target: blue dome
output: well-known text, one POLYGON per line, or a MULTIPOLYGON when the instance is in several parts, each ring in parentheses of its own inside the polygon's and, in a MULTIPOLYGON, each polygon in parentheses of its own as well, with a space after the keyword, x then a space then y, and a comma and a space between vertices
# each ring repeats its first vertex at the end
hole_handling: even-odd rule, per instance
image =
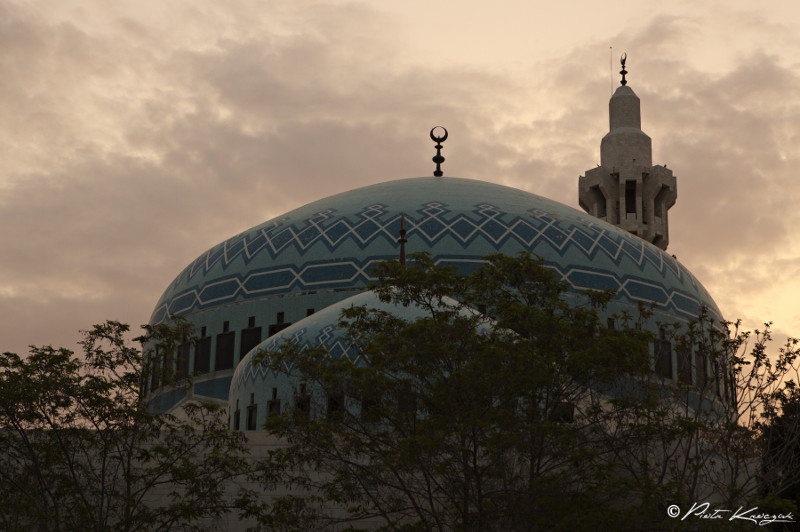
MULTIPOLYGON (((430 315, 429 311, 413 305, 406 306, 381 301, 373 291, 366 291, 338 302, 290 326, 264 341, 254 348, 241 360, 234 373, 230 390, 229 403, 231 407, 230 428, 236 430, 244 429, 249 425, 251 430, 261 428, 267 420, 267 410, 262 405, 269 405, 275 413, 280 413, 282 406, 292 408, 299 391, 299 375, 290 364, 284 364, 278 372, 269 369, 269 354, 277 350, 288 340, 302 349, 322 347, 334 360, 345 356, 355 365, 365 363, 358 348, 349 341, 344 330, 338 326, 342 310, 360 306, 389 312, 399 318, 410 321, 430 315), (258 363, 254 363, 255 357, 263 357, 258 363)), ((449 298, 444 298, 444 303, 457 307, 459 303, 449 298)), ((466 315, 478 312, 464 308, 459 311, 466 315)), ((489 326, 483 323, 477 330, 482 331, 489 326)))
POLYGON ((525 250, 539 254, 576 287, 619 290, 621 298, 631 301, 652 301, 683 316, 694 316, 700 304, 716 308, 708 293, 692 275, 671 256, 623 230, 564 205, 521 190, 480 181, 455 178, 414 178, 378 184, 335 195, 309 204, 234 236, 205 252, 182 271, 165 291, 155 308, 151 322, 161 322, 170 314, 182 315, 238 301, 307 290, 350 287, 370 281, 369 267, 379 261, 397 257, 397 242, 401 213, 407 218, 408 251, 427 251, 441 259, 452 258, 456 262, 497 252, 510 254, 525 250))
MULTIPOLYGON (((298 392, 296 379, 297 375, 292 365, 284 365, 279 373, 268 369, 269 353, 278 349, 286 340, 303 348, 323 347, 334 358, 347 357, 355 364, 362 363, 359 350, 348 341, 338 325, 341 311, 352 306, 364 306, 388 311, 407 319, 412 319, 422 316, 422 311, 415 306, 403 307, 381 302, 373 292, 366 291, 329 306, 323 310, 292 325, 270 337, 251 350, 240 362, 233 375, 229 397, 231 429, 237 430, 246 427, 240 426, 242 411, 255 405, 271 404, 273 408, 280 409, 280 404, 291 405, 298 392), (255 356, 266 356, 260 363, 254 363, 255 356)), ((267 413, 263 408, 252 413, 256 416, 247 423, 253 429, 264 425, 267 413)))
MULTIPOLYGON (((481 263, 481 257, 493 253, 515 254, 521 251, 532 251, 576 289, 610 289, 618 292, 609 311, 634 310, 638 302, 654 303, 658 319, 670 321, 692 319, 703 305, 719 317, 719 312, 712 298, 694 276, 670 255, 643 240, 605 222, 561 204, 524 191, 477 180, 427 177, 392 181, 356 189, 313 202, 235 236, 208 250, 185 268, 168 287, 155 307, 150 323, 166 321, 171 314, 187 317, 206 338, 218 337, 199 365, 193 353, 187 372, 198 374, 191 394, 226 404, 234 366, 267 334, 254 332, 268 327, 273 333, 361 290, 372 280, 370 269, 380 261, 397 258, 401 215, 406 218, 407 252, 428 251, 438 263, 452 263, 467 271, 481 263), (231 356, 219 357, 216 348, 220 335, 232 333, 231 356)), ((158 410, 168 409, 183 397, 179 392, 163 393, 163 388, 155 385, 150 392, 158 410)))

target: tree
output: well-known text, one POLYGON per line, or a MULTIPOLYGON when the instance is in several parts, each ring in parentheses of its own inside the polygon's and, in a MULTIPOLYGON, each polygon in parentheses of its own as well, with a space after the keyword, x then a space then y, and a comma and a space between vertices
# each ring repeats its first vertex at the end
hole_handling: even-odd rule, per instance
POLYGON ((528 255, 487 257, 488 265, 467 276, 437 265, 422 253, 408 270, 389 262, 377 269, 380 282, 374 289, 382 300, 419 308, 423 316, 404 321, 394 313, 365 308, 345 309, 340 326, 358 347, 363 365, 287 342, 279 351, 264 353, 259 362, 278 372, 289 366, 306 391, 303 408, 269 418, 265 428, 285 443, 260 464, 261 482, 286 493, 254 511, 269 529, 310 530, 348 523, 354 527, 381 527, 387 530, 447 530, 480 531, 613 529, 618 530, 679 529, 748 526, 751 522, 700 522, 700 511, 681 521, 666 512, 671 504, 688 511, 693 501, 746 505, 760 496, 758 470, 764 449, 762 426, 752 414, 769 405, 793 366, 795 350, 777 368, 769 365, 763 351, 769 338, 761 335, 749 354, 741 355, 749 336, 724 323, 712 323, 705 312, 686 328, 664 323, 662 340, 646 330, 658 330, 649 309, 641 306, 637 316, 615 315, 613 328, 601 317, 612 294, 591 292, 576 295, 548 269, 528 255), (692 377, 675 381, 656 375, 651 354, 668 337, 681 353, 691 354, 692 377))
MULTIPOLYGON (((244 442, 240 434, 228 432, 224 411, 210 404, 186 405, 184 418, 149 413, 139 385, 148 377, 141 351, 125 340, 129 326, 110 320, 85 332, 80 356, 64 348, 32 347, 27 357, 5 352, 0 358, 0 527, 4 530, 70 531, 75 530, 204 530, 203 522, 228 512, 232 504, 229 481, 247 470, 244 442)), ((177 326, 149 326, 140 341, 161 353, 174 349, 187 338, 188 326, 181 321, 177 326)))
MULTIPOLYGON (((762 491, 778 511, 792 511, 797 515, 800 504, 800 390, 797 386, 797 372, 790 378, 785 378, 783 387, 776 389, 772 396, 772 402, 761 412, 760 431, 760 440, 765 449, 761 463, 762 470, 761 487, 762 491)), ((776 368, 795 367, 798 340, 790 339, 781 351, 775 363, 776 368)), ((800 531, 800 523, 792 523, 781 526, 778 530, 790 531, 800 531)))

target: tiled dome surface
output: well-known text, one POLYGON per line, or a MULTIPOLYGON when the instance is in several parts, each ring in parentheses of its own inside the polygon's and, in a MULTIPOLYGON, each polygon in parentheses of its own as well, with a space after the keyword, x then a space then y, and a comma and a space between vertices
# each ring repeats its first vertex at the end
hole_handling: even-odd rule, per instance
POLYGON ((155 309, 151 321, 160 322, 169 314, 192 313, 231 302, 293 292, 358 286, 369 281, 369 269, 375 262, 398 256, 397 241, 401 214, 406 216, 408 251, 429 251, 437 260, 472 263, 488 253, 500 252, 510 254, 525 250, 535 252, 575 287, 619 290, 618 300, 656 302, 659 308, 679 316, 694 316, 701 304, 716 310, 716 305, 701 284, 670 255, 624 231, 564 205, 524 191, 480 181, 454 178, 416 178, 377 184, 322 199, 250 229, 208 250, 184 269, 165 291, 155 309))

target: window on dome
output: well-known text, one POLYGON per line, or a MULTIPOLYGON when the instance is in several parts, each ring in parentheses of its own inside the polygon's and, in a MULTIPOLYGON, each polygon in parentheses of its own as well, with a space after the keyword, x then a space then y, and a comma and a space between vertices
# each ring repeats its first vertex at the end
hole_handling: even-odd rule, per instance
POLYGON ((234 419, 233 423, 234 427, 233 427, 236 431, 240 430, 240 416, 239 401, 237 398, 236 403, 236 409, 234 413, 234 419))
POLYGON ((339 420, 342 418, 344 410, 345 402, 344 394, 340 391, 329 392, 327 399, 327 416, 329 420, 339 420))
POLYGON ((276 323, 269 325, 268 332, 268 336, 272 336, 275 334, 288 327, 293 323, 289 322, 285 322, 285 316, 284 312, 277 312, 276 319, 276 323))
POLYGON ((178 357, 175 377, 177 381, 188 377, 191 346, 190 342, 186 342, 178 347, 178 357))
POLYGON ((673 379, 672 366, 672 353, 671 342, 666 337, 665 331, 662 327, 659 331, 659 338, 655 344, 655 371, 658 376, 673 379))
POLYGON ((268 402, 268 409, 267 413, 268 417, 280 415, 280 400, 277 396, 277 388, 273 387, 272 390, 272 394, 271 398, 268 402))
POLYGON ((163 354, 162 361, 162 376, 164 384, 167 384, 173 382, 175 376, 175 372, 174 363, 175 356, 174 352, 170 348, 163 354))
POLYGON ((255 326, 255 316, 251 316, 248 320, 248 327, 241 330, 240 360, 250 351, 258 345, 261 341, 262 329, 255 326))
POLYGON ((210 369, 211 347, 211 337, 205 335, 205 327, 201 333, 201 338, 197 340, 195 347, 195 359, 194 370, 195 374, 203 374, 208 373, 210 369))
POLYGON ((155 390, 159 387, 160 379, 159 380, 160 375, 159 358, 156 350, 155 356, 153 357, 151 369, 150 382, 150 386, 151 390, 155 390))
POLYGON ((378 421, 379 415, 380 396, 377 394, 371 394, 362 396, 361 401, 360 416, 362 421, 367 422, 374 422, 378 421))
POLYGON ((312 315, 314 314, 315 310, 314 308, 307 308, 306 311, 306 315, 307 317, 312 315))
POLYGON ((696 367, 696 383, 698 388, 702 389, 706 386, 708 377, 707 366, 707 361, 705 356, 698 354, 695 358, 697 366, 696 367))
POLYGON ((216 339, 215 370, 219 371, 220 370, 229 369, 233 367, 235 336, 235 330, 218 334, 216 339))
POLYGON ((294 398, 294 414, 297 416, 309 417, 310 413, 311 399, 305 383, 301 383, 299 393, 296 394, 294 398))
POLYGON ((256 430, 257 422, 257 405, 254 401, 254 394, 251 393, 250 404, 247 408, 246 430, 251 431, 256 430))
POLYGON ((668 340, 659 340, 656 342, 655 365, 655 370, 657 375, 671 379, 673 378, 672 365, 672 355, 671 342, 668 340))
POLYGON ((678 362, 678 377, 679 381, 688 384, 692 384, 692 355, 690 351, 679 351, 677 356, 678 362))

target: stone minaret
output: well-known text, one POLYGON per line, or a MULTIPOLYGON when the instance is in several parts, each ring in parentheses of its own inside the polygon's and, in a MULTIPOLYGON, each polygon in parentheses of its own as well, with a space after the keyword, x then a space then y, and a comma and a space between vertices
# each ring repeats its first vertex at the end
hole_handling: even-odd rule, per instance
POLYGON ((579 177, 579 204, 586 212, 632 233, 666 251, 669 242, 668 231, 668 209, 674 205, 677 197, 676 178, 665 166, 652 165, 652 146, 650 137, 641 130, 640 100, 626 82, 625 55, 621 58, 623 80, 609 101, 610 131, 601 140, 601 164, 579 177))

